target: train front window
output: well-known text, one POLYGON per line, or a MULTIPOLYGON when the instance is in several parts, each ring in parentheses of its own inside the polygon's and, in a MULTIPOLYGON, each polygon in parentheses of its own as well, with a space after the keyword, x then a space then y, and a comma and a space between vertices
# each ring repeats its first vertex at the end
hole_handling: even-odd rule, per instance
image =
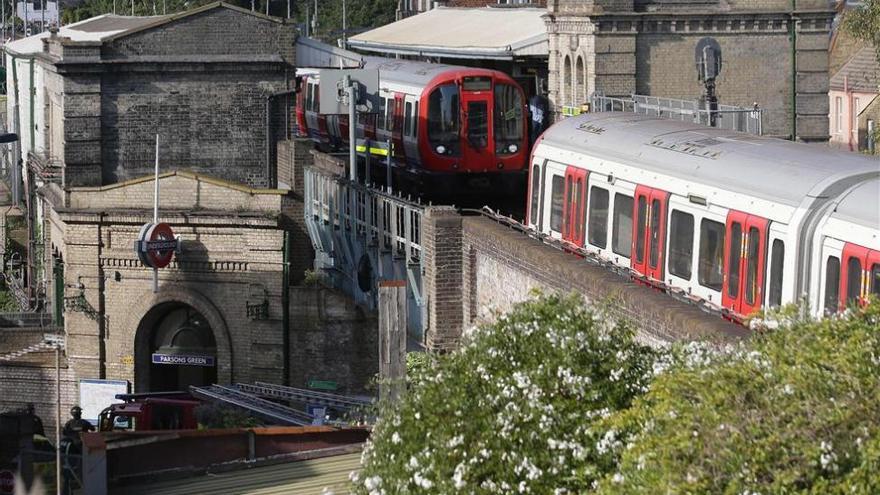
POLYGON ((470 145, 476 149, 484 149, 488 144, 488 107, 487 102, 483 101, 468 102, 467 113, 467 138, 470 145))
POLYGON ((453 84, 438 86, 430 95, 428 105, 428 138, 432 149, 437 153, 443 155, 457 155, 460 129, 459 114, 460 100, 458 87, 453 84))
POLYGON ((494 139, 497 154, 513 154, 519 150, 523 136, 523 105, 519 90, 514 86, 506 84, 496 84, 494 95, 494 139))

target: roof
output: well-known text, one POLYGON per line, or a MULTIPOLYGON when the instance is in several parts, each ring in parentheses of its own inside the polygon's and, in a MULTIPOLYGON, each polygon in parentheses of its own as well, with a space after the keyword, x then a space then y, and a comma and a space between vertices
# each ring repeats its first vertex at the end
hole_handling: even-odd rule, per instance
POLYGON ((835 209, 832 216, 873 229, 880 229, 880 179, 874 179, 863 183, 846 194, 835 209))
POLYGON ((872 93, 880 93, 880 63, 877 59, 877 54, 872 47, 866 47, 857 51, 855 55, 835 74, 831 77, 830 84, 831 89, 843 90, 845 87, 850 90, 872 93))
MULTIPOLYGON (((153 27, 157 27, 172 21, 217 8, 225 8, 274 21, 280 23, 279 19, 221 2, 215 2, 197 8, 173 14, 150 16, 125 16, 113 14, 104 14, 61 27, 58 32, 58 36, 68 38, 74 42, 87 42, 100 43, 138 32, 153 27)), ((45 31, 41 33, 14 41, 5 45, 7 51, 19 55, 30 55, 43 51, 43 39, 50 36, 49 32, 45 31)))
POLYGON ((303 36, 298 36, 296 43, 296 61, 298 66, 310 68, 330 68, 334 69, 347 68, 360 68, 363 63, 363 56, 359 54, 303 36))
POLYGON ((351 47, 373 52, 454 58, 511 59, 515 56, 548 56, 549 44, 543 16, 547 13, 543 8, 458 8, 438 7, 433 9, 355 36, 348 40, 351 47))
POLYGON ((684 122, 628 113, 591 113, 563 120, 546 131, 541 146, 547 145, 579 153, 587 150, 594 155, 636 164, 645 170, 712 187, 722 186, 727 190, 753 197, 797 207, 810 195, 822 195, 827 187, 843 178, 858 175, 880 176, 880 160, 858 154, 836 151, 826 147, 746 134, 684 122))
POLYGON ((348 454, 239 470, 235 471, 216 473, 184 479, 161 481, 125 487, 112 493, 123 493, 127 495, 151 494, 182 495, 221 494, 225 495, 242 494, 278 494, 317 495, 325 493, 325 487, 336 493, 348 493, 350 486, 349 474, 360 469, 360 453, 348 454))

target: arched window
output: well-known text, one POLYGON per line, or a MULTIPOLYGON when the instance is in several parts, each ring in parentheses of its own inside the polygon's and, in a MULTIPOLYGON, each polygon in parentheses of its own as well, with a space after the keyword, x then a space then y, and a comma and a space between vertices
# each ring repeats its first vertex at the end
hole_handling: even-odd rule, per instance
POLYGON ((570 56, 566 54, 564 61, 562 79, 563 84, 562 91, 562 98, 561 98, 563 105, 569 106, 572 105, 573 100, 572 89, 572 64, 570 56))
POLYGON ((576 78, 576 86, 575 100, 574 104, 581 104, 588 101, 588 97, 586 89, 586 77, 584 61, 582 56, 578 55, 577 59, 575 76, 576 78))

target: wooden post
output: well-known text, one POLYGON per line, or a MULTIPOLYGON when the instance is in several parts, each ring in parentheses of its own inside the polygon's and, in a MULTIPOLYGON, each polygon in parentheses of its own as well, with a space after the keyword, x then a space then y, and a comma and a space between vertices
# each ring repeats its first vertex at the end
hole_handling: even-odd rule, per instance
POLYGON ((395 401, 399 399, 405 387, 406 367, 407 306, 406 295, 406 280, 386 280, 379 282, 378 302, 379 306, 379 356, 380 398, 395 401))

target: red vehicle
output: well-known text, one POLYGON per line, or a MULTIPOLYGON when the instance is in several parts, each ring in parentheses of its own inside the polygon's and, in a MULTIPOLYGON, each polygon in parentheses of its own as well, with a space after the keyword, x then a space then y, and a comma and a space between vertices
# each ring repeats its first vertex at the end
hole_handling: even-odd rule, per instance
POLYGON ((99 431, 134 431, 159 430, 196 429, 198 425, 195 415, 195 408, 202 403, 192 398, 189 394, 178 392, 169 393, 141 394, 132 394, 117 396, 127 402, 110 405, 102 411, 99 418, 99 431))
MULTIPOLYGON (((418 185, 429 185, 432 191, 445 184, 451 191, 496 189, 500 185, 521 186, 525 177, 528 154, 526 109, 523 91, 517 83, 505 73, 493 70, 373 57, 366 57, 365 69, 378 69, 380 82, 380 101, 378 114, 363 114, 358 117, 356 136, 378 142, 393 142, 393 164, 409 178, 415 178, 418 185)), ((324 148, 339 148, 347 146, 349 121, 347 116, 319 114, 319 78, 316 72, 300 71, 301 84, 297 99, 297 122, 300 135, 310 137, 324 148)))

